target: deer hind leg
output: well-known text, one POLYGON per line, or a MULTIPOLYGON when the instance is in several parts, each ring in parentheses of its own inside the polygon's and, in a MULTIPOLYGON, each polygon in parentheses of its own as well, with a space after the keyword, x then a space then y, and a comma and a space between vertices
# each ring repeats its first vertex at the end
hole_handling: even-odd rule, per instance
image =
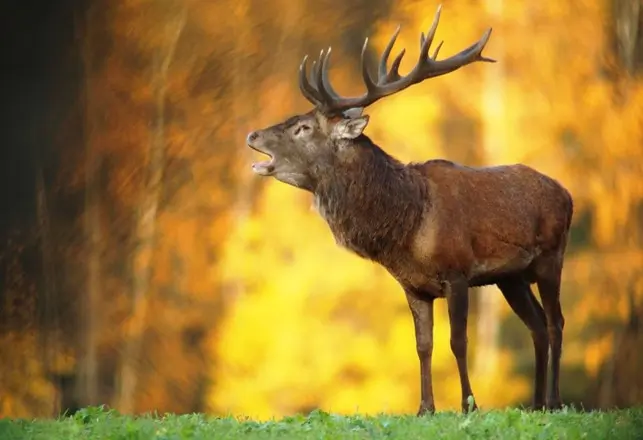
POLYGON ((543 255, 537 260, 535 268, 536 280, 546 319, 551 351, 551 374, 552 378, 550 383, 547 404, 548 409, 554 410, 562 408, 562 402, 559 389, 560 363, 562 351, 564 320, 560 302, 560 291, 562 268, 562 258, 558 255, 543 255))
MULTIPOLYGON (((469 304, 468 285, 466 281, 462 280, 458 280, 447 284, 447 293, 446 295, 450 325, 451 335, 450 341, 451 349, 455 357, 460 378, 462 395, 462 408, 463 412, 468 412, 470 408, 468 399, 473 396, 469 378, 467 362, 467 325, 469 304)), ((474 399, 473 405, 470 410, 476 410, 477 406, 474 399)))
POLYGON ((533 410, 543 410, 546 402, 546 390, 549 344, 549 339, 545 312, 534 295, 528 282, 521 277, 511 277, 496 283, 510 307, 531 332, 535 354, 535 368, 534 391, 532 406, 533 410))

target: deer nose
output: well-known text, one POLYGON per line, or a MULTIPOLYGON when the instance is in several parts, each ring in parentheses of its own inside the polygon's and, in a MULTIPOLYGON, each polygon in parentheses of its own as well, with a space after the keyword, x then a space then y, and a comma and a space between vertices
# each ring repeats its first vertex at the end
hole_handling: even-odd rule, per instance
POLYGON ((247 143, 251 143, 257 139, 259 135, 258 134, 256 131, 252 131, 254 132, 250 132, 247 136, 247 143))

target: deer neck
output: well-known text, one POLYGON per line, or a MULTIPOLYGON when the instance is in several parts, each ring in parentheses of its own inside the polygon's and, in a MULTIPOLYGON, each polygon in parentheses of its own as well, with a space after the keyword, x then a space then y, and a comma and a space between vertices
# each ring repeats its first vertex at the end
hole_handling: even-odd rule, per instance
POLYGON ((361 136, 354 145, 355 149, 347 160, 339 160, 321 174, 314 192, 316 208, 328 224, 338 244, 354 252, 363 257, 382 262, 396 253, 396 248, 408 245, 412 236, 419 227, 428 195, 425 181, 411 169, 387 154, 369 140, 366 136, 361 136))

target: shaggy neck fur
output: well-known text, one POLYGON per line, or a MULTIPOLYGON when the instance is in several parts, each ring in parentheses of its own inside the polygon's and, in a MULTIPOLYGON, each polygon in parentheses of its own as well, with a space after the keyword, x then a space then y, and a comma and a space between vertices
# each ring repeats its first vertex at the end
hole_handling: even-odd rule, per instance
POLYGON ((383 151, 366 136, 362 135, 354 141, 345 157, 336 161, 332 166, 319 173, 317 186, 314 192, 318 210, 327 222, 338 243, 363 257, 382 262, 390 258, 396 258, 397 251, 406 248, 419 226, 428 198, 427 182, 411 168, 407 167, 383 151))

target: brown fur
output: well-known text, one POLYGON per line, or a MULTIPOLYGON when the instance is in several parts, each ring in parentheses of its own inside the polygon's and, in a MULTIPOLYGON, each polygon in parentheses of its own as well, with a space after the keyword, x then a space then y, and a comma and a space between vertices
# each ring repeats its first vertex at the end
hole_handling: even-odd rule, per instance
POLYGON ((378 262, 394 276, 406 293, 415 324, 417 349, 420 360, 422 397, 419 414, 434 411, 430 366, 433 341, 433 299, 447 298, 451 325, 451 346, 457 361, 462 385, 463 410, 467 407, 466 398, 472 394, 466 363, 466 335, 468 307, 467 287, 496 283, 509 304, 532 332, 536 357, 534 407, 544 407, 548 347, 552 345, 552 383, 548 404, 553 409, 561 406, 558 388, 558 371, 564 321, 559 302, 560 278, 565 248, 573 211, 572 197, 558 182, 524 165, 470 168, 443 159, 405 165, 390 156, 359 131, 354 138, 338 138, 333 129, 348 118, 328 118, 314 111, 249 135, 248 142, 251 147, 275 157, 273 175, 278 179, 312 192, 319 211, 328 224, 338 244, 365 258, 378 262), (544 309, 538 303, 529 287, 534 282, 538 283, 544 309))
POLYGON ((381 263, 405 286, 433 296, 444 296, 430 286, 454 276, 466 277, 469 287, 497 283, 500 278, 519 272, 530 282, 537 281, 533 273, 538 257, 563 252, 572 213, 572 198, 558 182, 524 165, 477 168, 466 167, 444 160, 435 160, 404 166, 374 145, 365 135, 358 140, 350 163, 340 163, 332 173, 321 179, 315 192, 317 203, 339 244, 361 256, 381 263))

